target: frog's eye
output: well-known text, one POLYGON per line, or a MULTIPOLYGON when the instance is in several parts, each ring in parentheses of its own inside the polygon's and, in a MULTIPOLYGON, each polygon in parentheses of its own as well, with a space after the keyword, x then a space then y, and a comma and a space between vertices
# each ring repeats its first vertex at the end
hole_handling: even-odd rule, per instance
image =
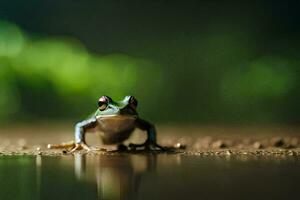
POLYGON ((138 103, 137 99, 132 96, 131 95, 129 102, 130 106, 134 109, 136 109, 138 104, 138 103))
POLYGON ((107 103, 102 102, 98 102, 99 110, 102 111, 106 109, 107 105, 107 103))
POLYGON ((103 96, 99 99, 98 104, 99 110, 102 111, 106 109, 109 101, 110 99, 110 98, 106 96, 103 96))

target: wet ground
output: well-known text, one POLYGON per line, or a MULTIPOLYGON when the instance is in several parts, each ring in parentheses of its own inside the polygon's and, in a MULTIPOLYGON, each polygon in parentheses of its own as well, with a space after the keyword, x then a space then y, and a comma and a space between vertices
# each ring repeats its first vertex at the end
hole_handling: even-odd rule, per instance
MULTIPOLYGON (((187 147, 183 149, 179 149, 177 153, 189 155, 205 156, 210 155, 229 155, 270 156, 272 155, 277 156, 281 155, 286 156, 300 155, 300 127, 282 126, 255 127, 251 126, 197 126, 158 126, 158 143, 164 146, 187 147)), ((2 127, 0 130, 0 155, 43 155, 47 156, 64 155, 64 150, 50 150, 46 148, 49 143, 52 144, 66 142, 73 140, 73 129, 72 125, 52 124, 40 124, 36 126, 23 125, 2 127)), ((99 151, 89 152, 89 154, 111 154, 111 151, 116 150, 116 146, 108 146, 102 145, 99 136, 93 133, 88 133, 86 137, 87 142, 90 146, 107 151, 99 151)), ((134 143, 142 143, 146 138, 146 133, 137 130, 125 144, 134 143)), ((84 150, 80 153, 86 153, 84 150)))
MULTIPOLYGON (((20 125, 13 127, 3 127, 0 131, 0 199, 274 199, 299 198, 300 164, 300 129, 296 127, 284 127, 280 126, 264 127, 216 127, 212 126, 200 127, 190 127, 158 126, 159 142, 164 145, 184 145, 187 149, 181 149, 171 153, 153 152, 114 152, 115 146, 102 146, 95 134, 89 134, 87 139, 89 144, 107 149, 104 151, 88 152, 82 151, 71 154, 66 154, 61 150, 48 150, 46 147, 48 143, 53 143, 69 141, 73 138, 71 125, 57 125, 41 124, 37 126, 20 125)), ((133 135, 130 142, 142 142, 145 138, 142 132, 138 132, 133 135)))

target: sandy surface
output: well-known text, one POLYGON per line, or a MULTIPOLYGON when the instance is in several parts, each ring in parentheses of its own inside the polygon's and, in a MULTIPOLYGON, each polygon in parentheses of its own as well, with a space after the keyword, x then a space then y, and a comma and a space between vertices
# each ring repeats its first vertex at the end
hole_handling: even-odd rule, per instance
MULTIPOLYGON (((265 157, 274 156, 278 157, 295 156, 300 156, 300 127, 282 126, 260 126, 260 127, 246 126, 158 126, 158 140, 161 145, 172 146, 182 147, 175 152, 185 155, 210 156, 244 156, 265 157)), ((0 129, 0 155, 4 156, 13 155, 41 155, 50 156, 69 155, 62 150, 51 150, 47 149, 47 144, 52 143, 59 143, 69 141, 73 139, 73 128, 71 124, 44 124, 36 126, 28 125, 7 126, 0 129)), ((114 146, 103 146, 97 134, 89 133, 87 136, 87 143, 94 147, 106 149, 107 150, 87 152, 90 154, 107 154, 120 153, 113 151, 117 148, 114 146)), ((145 134, 140 131, 136 131, 132 136, 125 144, 130 142, 139 143, 145 141, 145 134)), ((127 152, 130 153, 150 153, 148 152, 140 151, 138 152, 127 152)), ((78 151, 81 153, 88 153, 85 151, 78 151)))

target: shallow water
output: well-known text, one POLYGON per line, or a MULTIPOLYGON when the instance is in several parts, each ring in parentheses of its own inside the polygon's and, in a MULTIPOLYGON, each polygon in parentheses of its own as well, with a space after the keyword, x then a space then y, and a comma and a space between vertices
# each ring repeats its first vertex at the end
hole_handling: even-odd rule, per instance
POLYGON ((299 197, 300 168, 300 159, 296 156, 281 158, 271 157, 265 158, 251 157, 207 157, 180 155, 167 155, 163 154, 157 155, 83 155, 77 154, 73 156, 50 157, 34 156, 0 157, 0 199, 127 199, 252 199, 287 199, 299 197))

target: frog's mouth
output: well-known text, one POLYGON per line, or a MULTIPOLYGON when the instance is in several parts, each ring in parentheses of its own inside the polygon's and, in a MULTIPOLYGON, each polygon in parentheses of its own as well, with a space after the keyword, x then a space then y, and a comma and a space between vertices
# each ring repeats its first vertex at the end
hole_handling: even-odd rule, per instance
POLYGON ((100 119, 104 118, 107 119, 114 119, 118 120, 119 118, 119 120, 124 119, 136 119, 137 117, 137 115, 123 115, 117 114, 113 114, 111 115, 104 115, 98 116, 95 118, 100 119))

